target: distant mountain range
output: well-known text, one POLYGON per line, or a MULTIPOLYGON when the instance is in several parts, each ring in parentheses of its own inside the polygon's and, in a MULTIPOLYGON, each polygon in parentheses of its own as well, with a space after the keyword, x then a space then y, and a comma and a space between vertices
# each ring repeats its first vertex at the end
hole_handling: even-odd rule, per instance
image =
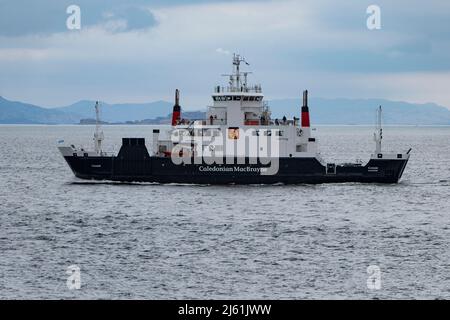
POLYGON ((0 123, 5 124, 48 124, 71 123, 77 123, 80 119, 78 115, 69 113, 55 109, 45 108, 30 104, 6 100, 6 99, 0 96, 0 123))
MULTIPOLYGON (((385 124, 430 125, 450 125, 450 109, 431 103, 425 104, 417 104, 379 99, 333 99, 311 98, 309 103, 312 123, 317 124, 373 124, 375 120, 375 111, 377 106, 382 105, 384 110, 383 116, 385 124)), ((8 100, 0 96, 0 123, 5 124, 67 124, 90 123, 95 116, 94 107, 95 101, 83 100, 67 106, 55 108, 46 108, 30 104, 8 100)), ((173 103, 165 101, 158 101, 149 103, 133 103, 115 104, 101 103, 101 119, 108 123, 165 123, 169 121, 173 103)), ((272 112, 272 118, 293 117, 299 117, 301 103, 299 99, 276 99, 268 102, 272 112)), ((199 111, 186 113, 186 118, 204 118, 204 111, 199 111)))
MULTIPOLYGON (((450 110, 442 106, 432 103, 422 104, 418 104, 380 99, 351 99, 339 98, 335 99, 311 98, 309 102, 311 122, 318 124, 375 124, 377 106, 383 106, 383 123, 390 124, 415 125, 450 125, 450 110)), ((281 99, 269 101, 269 104, 273 112, 272 117, 281 117, 285 115, 288 117, 299 116, 299 111, 301 103, 300 99, 281 99)))
MULTIPOLYGON (((145 103, 134 103, 114 104, 110 104, 103 102, 100 103, 101 109, 101 119, 104 121, 113 123, 150 119, 155 119, 159 117, 165 117, 172 112, 173 103, 171 103, 164 101, 155 101, 157 102, 145 103)), ((95 118, 95 113, 94 109, 95 101, 83 100, 68 106, 56 108, 54 109, 64 113, 75 114, 83 119, 90 118, 95 118)))

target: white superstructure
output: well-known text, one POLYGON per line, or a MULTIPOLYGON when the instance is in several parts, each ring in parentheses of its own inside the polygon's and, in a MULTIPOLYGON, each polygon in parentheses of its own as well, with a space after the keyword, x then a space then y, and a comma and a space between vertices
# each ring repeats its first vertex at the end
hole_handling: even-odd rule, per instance
MULTIPOLYGON (((317 140, 311 137, 309 122, 309 112, 302 112, 302 116, 307 118, 307 120, 294 117, 293 119, 273 119, 268 105, 264 100, 261 85, 248 85, 248 72, 241 70, 241 63, 249 65, 241 55, 233 54, 233 69, 231 74, 226 75, 229 80, 227 86, 216 86, 212 95, 213 105, 208 107, 205 120, 187 121, 182 119, 169 129, 168 133, 160 135, 159 131, 153 133, 153 153, 157 156, 169 156, 177 143, 176 139, 177 135, 183 136, 183 146, 184 152, 200 152, 200 150, 217 150, 217 145, 211 145, 211 141, 208 137, 223 137, 223 156, 236 156, 236 145, 243 144, 245 139, 262 141, 267 139, 267 137, 276 138, 277 142, 277 152, 279 157, 317 157, 317 140), (199 136, 208 139, 198 139, 199 136)), ((239 156, 251 157, 255 156, 249 147, 244 154, 238 152, 239 156)), ((308 109, 307 90, 303 97, 303 108, 308 109)), ((301 112, 299 105, 299 117, 301 112)), ((216 138, 216 142, 220 139, 216 138)))

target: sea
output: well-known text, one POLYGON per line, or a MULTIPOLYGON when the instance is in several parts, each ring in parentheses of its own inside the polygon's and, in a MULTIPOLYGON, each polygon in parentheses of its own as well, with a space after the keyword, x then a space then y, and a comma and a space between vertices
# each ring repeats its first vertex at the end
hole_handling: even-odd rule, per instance
MULTIPOLYGON (((94 127, 87 125, 0 125, 0 299, 450 299, 450 127, 414 126, 386 126, 383 132, 383 150, 405 151, 412 147, 411 158, 399 184, 367 184, 271 185, 228 186, 95 182, 76 179, 57 149, 58 141, 92 148, 94 127)), ((318 126, 311 132, 318 138, 321 155, 328 162, 366 161, 375 148, 372 126, 318 126)), ((122 137, 145 137, 151 143, 152 126, 111 125, 102 127, 105 134, 104 149, 118 152, 122 137)))

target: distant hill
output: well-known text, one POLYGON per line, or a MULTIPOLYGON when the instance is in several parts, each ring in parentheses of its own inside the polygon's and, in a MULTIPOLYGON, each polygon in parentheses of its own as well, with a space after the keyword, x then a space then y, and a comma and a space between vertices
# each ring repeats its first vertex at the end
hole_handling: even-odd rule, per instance
POLYGON ((59 111, 61 110, 44 108, 30 104, 7 100, 0 96, 0 123, 5 124, 48 124, 71 123, 75 123, 79 121, 79 117, 68 112, 59 111))
MULTIPOLYGON (((309 102, 311 122, 314 124, 371 124, 375 123, 376 108, 381 105, 383 108, 383 123, 390 124, 419 125, 450 125, 450 110, 446 108, 432 103, 424 104, 416 104, 379 99, 346 99, 342 98, 338 99, 310 98, 309 102)), ((272 118, 282 118, 285 114, 289 119, 294 116, 299 117, 301 104, 300 99, 281 99, 268 101, 272 112, 272 118)))
MULTIPOLYGON (((122 122, 149 119, 154 119, 158 117, 165 116, 172 111, 173 104, 165 101, 157 101, 155 102, 138 104, 140 103, 109 104, 101 101, 101 119, 107 122, 122 122)), ((82 100, 71 105, 54 109, 62 112, 75 114, 82 118, 95 118, 95 114, 94 109, 95 101, 82 100)))
MULTIPOLYGON (((311 98, 309 102, 312 124, 373 124, 375 120, 375 111, 377 106, 382 105, 384 110, 383 117, 383 122, 387 124, 432 125, 450 125, 450 109, 431 103, 425 104, 416 104, 378 99, 335 99, 311 98)), ((90 123, 95 117, 94 107, 95 101, 83 100, 68 106, 56 108, 45 108, 35 105, 12 101, 0 97, 0 123, 7 124, 79 124, 81 119, 83 123, 90 123)), ((149 103, 133 103, 115 104, 101 103, 101 119, 108 123, 138 123, 143 124, 168 123, 172 109, 172 103, 164 101, 158 101, 149 103)), ((289 118, 300 116, 300 107, 301 103, 299 99, 279 99, 268 101, 272 111, 272 117, 281 119, 284 115, 289 118)), ((183 112, 184 118, 204 118, 204 111, 183 112)))
MULTIPOLYGON (((154 124, 170 124, 171 122, 172 115, 171 113, 163 117, 157 117, 152 119, 148 119, 129 121, 111 122, 101 121, 102 124, 147 124, 145 125, 154 124)), ((182 113, 183 119, 196 120, 205 119, 206 113, 201 111, 186 111, 182 113)), ((96 119, 92 118, 80 119, 80 124, 87 124, 89 125, 96 124, 96 119)))

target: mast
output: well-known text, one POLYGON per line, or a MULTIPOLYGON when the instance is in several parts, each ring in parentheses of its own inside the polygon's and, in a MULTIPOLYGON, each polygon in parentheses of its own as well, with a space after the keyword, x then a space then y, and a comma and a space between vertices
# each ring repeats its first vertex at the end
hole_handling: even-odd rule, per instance
POLYGON ((101 131, 100 111, 99 107, 99 103, 97 100, 95 105, 96 119, 96 129, 94 135, 94 147, 95 151, 98 155, 102 153, 102 140, 104 139, 104 135, 102 129, 101 131))
POLYGON ((247 87, 247 75, 252 72, 241 72, 240 69, 240 65, 243 61, 246 65, 250 64, 242 57, 238 54, 234 53, 233 56, 233 70, 232 74, 223 74, 223 76, 228 76, 229 78, 230 91, 232 92, 236 92, 243 90, 247 87))
POLYGON ((238 55, 234 55, 234 61, 233 63, 236 67, 236 73, 235 71, 236 77, 236 87, 239 88, 240 86, 240 61, 241 63, 240 56, 238 55))
POLYGON ((377 132, 374 133, 374 139, 376 143, 376 147, 375 152, 377 154, 381 153, 382 132, 382 108, 380 105, 379 108, 377 110, 377 132))

